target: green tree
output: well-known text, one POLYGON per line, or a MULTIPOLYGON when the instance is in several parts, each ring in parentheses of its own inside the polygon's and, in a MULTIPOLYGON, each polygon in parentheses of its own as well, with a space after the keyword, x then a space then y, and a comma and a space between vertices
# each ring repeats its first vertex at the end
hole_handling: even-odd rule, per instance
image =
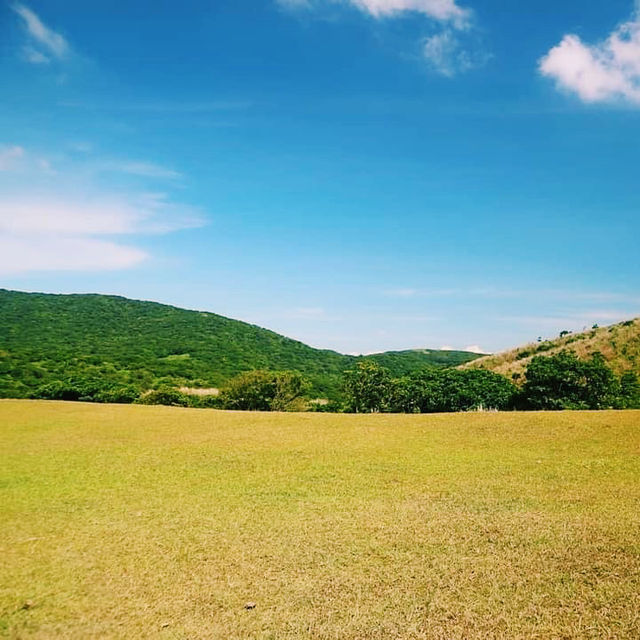
POLYGON ((620 408, 639 409, 640 407, 640 382, 637 375, 632 372, 627 372, 621 376, 620 383, 620 408))
POLYGON ((485 370, 455 370, 426 369, 392 382, 391 389, 390 410, 395 412, 426 413, 467 411, 481 408, 503 410, 511 408, 516 390, 514 384, 501 375, 485 370))
POLYGON ((388 407, 391 385, 391 379, 388 370, 372 361, 366 360, 357 363, 353 369, 345 371, 343 381, 343 387, 345 407, 348 412, 367 413, 384 411, 388 407))
POLYGON ((220 405, 225 409, 260 411, 283 411, 290 410, 293 406, 295 401, 302 397, 309 387, 309 383, 299 372, 291 371, 276 372, 261 370, 256 370, 243 373, 231 379, 221 391, 219 399, 220 405))
POLYGON ((595 354, 590 360, 580 360, 573 352, 564 351, 552 356, 537 356, 532 359, 526 371, 526 380, 522 388, 521 403, 524 408, 557 410, 564 409, 599 409, 614 406, 619 395, 619 386, 618 382, 600 354, 595 354))

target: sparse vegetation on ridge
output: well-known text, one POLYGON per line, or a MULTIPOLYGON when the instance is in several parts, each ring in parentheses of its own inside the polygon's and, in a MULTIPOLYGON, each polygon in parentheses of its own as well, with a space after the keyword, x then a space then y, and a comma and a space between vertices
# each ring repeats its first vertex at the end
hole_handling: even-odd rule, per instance
POLYGON ((530 343, 521 347, 492 355, 485 356, 468 363, 460 365, 461 369, 474 368, 487 369, 504 375, 510 378, 523 375, 526 368, 534 357, 540 355, 554 355, 566 350, 571 351, 581 358, 587 358, 596 353, 600 353, 609 367, 618 376, 631 372, 640 375, 640 317, 605 327, 595 326, 580 333, 568 334, 558 338, 530 343))

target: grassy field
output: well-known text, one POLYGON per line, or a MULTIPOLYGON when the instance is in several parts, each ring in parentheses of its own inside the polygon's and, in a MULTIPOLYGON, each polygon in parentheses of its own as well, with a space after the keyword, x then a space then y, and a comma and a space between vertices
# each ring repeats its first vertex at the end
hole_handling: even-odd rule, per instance
POLYGON ((420 415, 247 414, 159 407, 95 405, 6 400, 0 404, 0 635, 12 638, 342 639, 640 638, 640 412, 420 415))

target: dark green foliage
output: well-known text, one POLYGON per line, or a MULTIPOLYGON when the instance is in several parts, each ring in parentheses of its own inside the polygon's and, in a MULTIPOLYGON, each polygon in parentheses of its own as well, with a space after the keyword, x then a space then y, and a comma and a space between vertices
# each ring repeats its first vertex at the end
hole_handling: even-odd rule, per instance
POLYGON ((216 395, 191 395, 185 394, 188 401, 188 406, 194 408, 222 408, 220 397, 216 395))
POLYGON ((40 399, 79 401, 111 403, 131 403, 137 399, 140 394, 140 389, 132 385, 121 385, 105 380, 97 379, 70 378, 62 380, 55 380, 40 386, 29 396, 33 398, 40 399))
MULTIPOLYGON (((259 369, 300 371, 311 383, 310 396, 338 401, 341 373, 362 359, 326 350, 319 350, 258 327, 211 313, 189 311, 155 303, 136 301, 114 296, 94 295, 57 295, 14 292, 0 289, 0 397, 29 397, 46 384, 67 380, 101 380, 122 388, 134 387, 142 391, 161 386, 186 386, 219 387, 241 372, 259 369)), ((478 355, 462 352, 443 352, 426 350, 379 354, 372 357, 388 364, 397 376, 432 363, 449 366, 474 359, 478 355)), ((75 395, 69 388, 64 394, 75 395)))
POLYGON ((154 405, 162 405, 186 407, 190 405, 190 398, 176 389, 167 387, 160 388, 150 391, 142 395, 136 402, 137 404, 154 405))
POLYGON ((552 356, 537 356, 530 363, 526 372, 526 381, 521 389, 520 404, 523 408, 560 410, 561 409, 601 409, 619 405, 620 386, 618 381, 610 370, 601 354, 594 354, 590 360, 581 360, 572 352, 564 351, 552 356))
POLYGON ((631 371, 622 375, 620 381, 620 397, 619 408, 640 409, 640 382, 637 375, 631 371))
POLYGON ((222 390, 219 399, 219 404, 223 409, 261 411, 285 411, 291 409, 294 402, 308 390, 308 382, 297 372, 288 371, 276 372, 261 370, 256 370, 243 373, 230 380, 222 390))
POLYGON ((389 371, 375 362, 368 359, 357 363, 355 367, 344 373, 343 387, 345 407, 348 412, 364 413, 379 412, 387 409, 390 398, 392 381, 389 371))
POLYGON ((462 370, 427 368, 399 378, 392 378, 389 372, 374 362, 361 362, 352 370, 346 372, 344 381, 345 409, 351 412, 373 412, 384 411, 398 413, 420 413, 453 412, 486 409, 504 410, 511 408, 517 388, 503 376, 484 370, 462 370))
POLYGON ((548 342, 543 342, 536 347, 535 352, 536 353, 540 353, 548 351, 554 348, 555 344, 550 341, 546 341, 548 342))
POLYGON ((394 351, 370 355, 358 359, 372 361, 387 369, 392 377, 399 377, 428 366, 445 367, 455 367, 478 358, 483 354, 473 354, 469 352, 460 351, 417 349, 416 350, 394 351))
POLYGON ((503 410, 511 408, 516 391, 516 387, 502 375, 483 370, 448 370, 426 369, 393 381, 391 398, 388 404, 389 410, 395 412, 418 413, 453 412, 475 410, 503 410))

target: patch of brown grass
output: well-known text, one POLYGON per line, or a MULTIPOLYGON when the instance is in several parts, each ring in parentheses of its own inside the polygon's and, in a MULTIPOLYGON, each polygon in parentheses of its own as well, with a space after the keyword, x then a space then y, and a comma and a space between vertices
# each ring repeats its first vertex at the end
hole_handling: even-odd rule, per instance
POLYGON ((611 326, 593 329, 540 343, 530 343, 517 348, 493 355, 483 357, 460 366, 461 369, 478 368, 487 369, 511 377, 514 373, 522 375, 533 357, 537 355, 554 355, 563 350, 573 351, 578 357, 587 358, 596 352, 600 352, 614 372, 618 375, 632 370, 640 375, 640 318, 611 326), (530 355, 522 357, 528 351, 530 355))

